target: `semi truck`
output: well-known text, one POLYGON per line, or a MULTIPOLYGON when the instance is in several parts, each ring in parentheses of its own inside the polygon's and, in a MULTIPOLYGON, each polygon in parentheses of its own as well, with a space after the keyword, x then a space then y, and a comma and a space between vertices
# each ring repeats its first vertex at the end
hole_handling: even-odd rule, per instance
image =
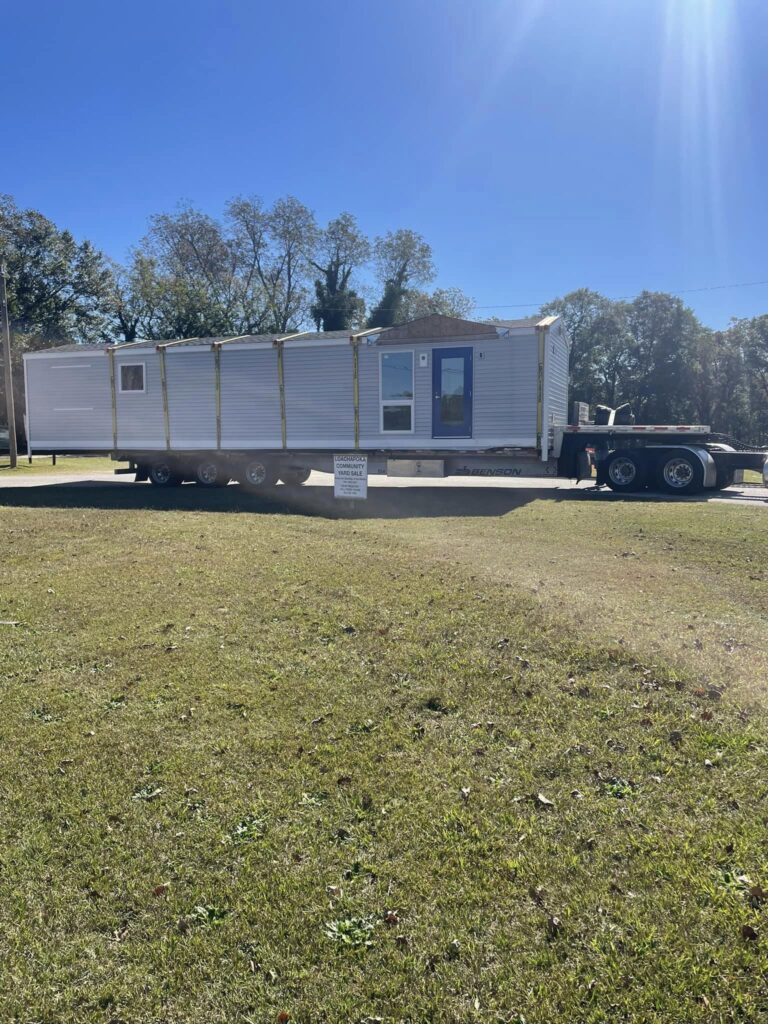
POLYGON ((483 322, 432 314, 394 327, 358 331, 314 332, 64 346, 25 354, 26 426, 30 453, 106 455, 128 466, 117 470, 164 488, 192 481, 203 487, 219 487, 235 481, 251 491, 266 490, 279 483, 300 486, 313 470, 333 471, 336 457, 355 455, 365 460, 366 473, 415 478, 453 476, 584 479, 596 472, 595 483, 626 494, 651 489, 684 496, 728 487, 738 470, 757 470, 768 484, 768 450, 715 432, 705 424, 636 424, 628 417, 603 408, 593 419, 581 404, 575 417, 568 406, 569 335, 559 316, 483 322))

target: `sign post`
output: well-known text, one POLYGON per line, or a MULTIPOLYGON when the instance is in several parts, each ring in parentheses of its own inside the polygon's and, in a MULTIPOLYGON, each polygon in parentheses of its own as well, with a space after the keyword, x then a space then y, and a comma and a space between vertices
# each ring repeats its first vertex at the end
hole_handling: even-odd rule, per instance
POLYGON ((368 464, 367 455, 350 454, 334 455, 334 497, 349 499, 367 499, 368 464))

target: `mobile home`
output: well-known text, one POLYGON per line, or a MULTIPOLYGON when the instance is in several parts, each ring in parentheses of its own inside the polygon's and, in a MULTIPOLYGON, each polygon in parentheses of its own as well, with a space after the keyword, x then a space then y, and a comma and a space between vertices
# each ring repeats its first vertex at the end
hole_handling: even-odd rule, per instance
POLYGON ((485 475, 585 477, 597 463, 597 481, 617 491, 640 491, 650 486, 681 495, 730 485, 738 469, 760 469, 768 482, 767 452, 714 433, 705 425, 637 425, 612 421, 568 423, 569 335, 558 317, 481 322, 433 314, 392 328, 361 331, 144 341, 108 346, 68 346, 24 355, 29 449, 49 453, 108 453, 117 460, 128 460, 137 479, 168 487, 191 479, 204 486, 219 486, 235 480, 250 489, 305 482, 312 469, 333 470, 336 456, 359 455, 367 472, 401 476, 485 475))
POLYGON ((514 453, 541 466, 548 464, 554 428, 566 424, 569 339, 560 319, 553 317, 486 322, 433 315, 385 330, 187 339, 160 343, 145 341, 109 346, 69 346, 25 355, 28 435, 32 451, 108 453, 131 460, 157 482, 191 476, 203 482, 237 476, 236 470, 256 456, 265 463, 266 479, 323 465, 322 455, 353 451, 369 453, 375 468, 419 454, 421 463, 481 454, 514 453), (211 469, 218 462, 223 469, 219 475, 211 469))

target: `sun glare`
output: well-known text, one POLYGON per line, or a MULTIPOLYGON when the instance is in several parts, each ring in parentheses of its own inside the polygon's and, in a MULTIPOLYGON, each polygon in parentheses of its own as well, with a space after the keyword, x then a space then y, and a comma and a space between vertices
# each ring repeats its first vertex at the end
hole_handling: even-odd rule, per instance
POLYGON ((658 130, 660 163, 668 170, 672 158, 677 164, 680 205, 685 217, 708 218, 714 242, 723 254, 727 240, 723 209, 722 171, 726 145, 724 128, 734 129, 733 111, 737 109, 738 36, 734 0, 667 0, 664 24, 664 60, 661 80, 658 130))

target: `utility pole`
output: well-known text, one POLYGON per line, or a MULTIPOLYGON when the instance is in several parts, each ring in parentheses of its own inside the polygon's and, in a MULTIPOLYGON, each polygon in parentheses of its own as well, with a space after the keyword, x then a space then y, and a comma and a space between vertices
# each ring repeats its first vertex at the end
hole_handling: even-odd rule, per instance
POLYGON ((8 421, 10 468, 17 468, 17 441, 10 343, 10 327, 7 302, 6 279, 6 267, 4 263, 0 267, 0 315, 2 319, 2 342, 4 362, 4 379, 6 398, 6 408, 8 421))

